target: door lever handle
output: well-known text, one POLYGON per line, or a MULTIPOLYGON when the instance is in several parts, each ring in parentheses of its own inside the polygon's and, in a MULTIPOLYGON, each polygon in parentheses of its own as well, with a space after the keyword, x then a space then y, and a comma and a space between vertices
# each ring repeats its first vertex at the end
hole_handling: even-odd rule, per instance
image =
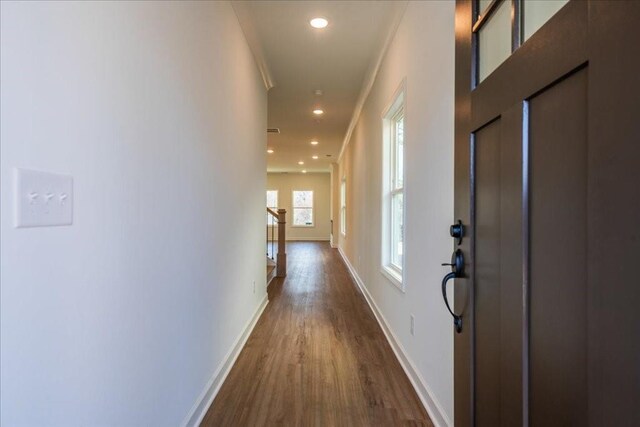
POLYGON ((446 307, 454 319, 454 326, 457 333, 460 333, 462 330, 462 315, 456 315, 452 310, 449 304, 446 292, 446 288, 447 282, 451 279, 458 277, 455 272, 450 272, 443 278, 442 285, 442 292, 444 300, 446 307))
POLYGON ((462 315, 458 315, 453 312, 447 298, 446 287, 448 281, 452 279, 463 277, 464 271, 464 257, 462 251, 459 249, 452 254, 452 263, 443 263, 442 266, 451 266, 452 271, 443 277, 441 286, 443 298, 447 309, 454 319, 454 326, 457 333, 462 332, 462 315))
POLYGON ((450 266, 452 271, 457 274, 456 277, 462 277, 464 273, 464 256, 461 250, 457 249, 452 255, 450 263, 442 263, 441 266, 450 266))

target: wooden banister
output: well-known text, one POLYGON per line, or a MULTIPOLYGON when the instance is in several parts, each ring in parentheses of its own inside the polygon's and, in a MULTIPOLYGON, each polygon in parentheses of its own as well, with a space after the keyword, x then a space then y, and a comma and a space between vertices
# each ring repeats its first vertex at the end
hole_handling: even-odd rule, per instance
POLYGON ((276 277, 286 277, 286 269, 287 265, 286 258, 286 251, 285 247, 286 239, 286 209, 278 209, 278 249, 276 271, 276 277))
MULTIPOLYGON (((267 208, 267 214, 273 216, 277 222, 278 236, 278 249, 276 261, 276 277, 286 277, 286 209, 278 209, 275 212, 273 209, 267 208)), ((267 226, 267 242, 269 242, 269 226, 267 226)))

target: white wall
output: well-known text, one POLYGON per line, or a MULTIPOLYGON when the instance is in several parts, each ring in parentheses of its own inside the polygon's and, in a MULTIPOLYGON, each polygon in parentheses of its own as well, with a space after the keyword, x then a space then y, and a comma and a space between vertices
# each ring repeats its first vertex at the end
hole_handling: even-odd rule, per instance
POLYGON ((278 190, 278 207, 287 209, 286 240, 329 240, 330 232, 330 206, 331 200, 330 195, 331 185, 329 173, 267 173, 267 190, 278 190), (314 227, 294 227, 293 225, 292 190, 314 190, 314 227))
POLYGON ((264 220, 266 92, 233 10, 227 2, 1 2, 1 424, 8 426, 175 426, 182 423, 265 296, 264 220), (74 223, 70 227, 13 229, 13 173, 15 167, 69 174, 74 177, 74 223))
MULTIPOLYGON (((347 237, 340 236, 339 246, 355 269, 409 362, 416 370, 415 380, 419 382, 436 422, 453 425, 453 334, 452 321, 441 299, 440 280, 447 270, 439 264, 449 260, 453 245, 447 231, 453 220, 454 86, 454 2, 450 1, 410 2, 395 36, 390 45, 348 145, 340 161, 338 175, 347 179, 347 237), (406 174, 405 184, 406 212, 404 293, 394 286, 381 272, 382 114, 404 78, 406 78, 405 156, 406 174), (415 335, 410 335, 410 314, 415 315, 415 335)), ((339 188, 334 188, 334 204, 339 202, 339 188)))

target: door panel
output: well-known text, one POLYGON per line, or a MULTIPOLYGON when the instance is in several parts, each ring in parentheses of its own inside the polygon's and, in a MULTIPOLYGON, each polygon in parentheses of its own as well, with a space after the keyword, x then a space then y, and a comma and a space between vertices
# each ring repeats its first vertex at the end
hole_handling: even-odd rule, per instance
POLYGON ((500 177, 501 121, 498 119, 477 132, 475 136, 475 143, 476 218, 475 303, 475 351, 476 363, 484 368, 476 374, 476 390, 482 391, 477 393, 475 412, 478 425, 500 425, 500 361, 501 347, 500 332, 501 327, 500 316, 501 307, 500 264, 500 177))
POLYGON ((475 239, 476 243, 475 274, 475 350, 476 364, 483 368, 476 373, 476 389, 475 412, 477 425, 496 426, 516 426, 522 419, 522 401, 521 397, 522 379, 522 267, 522 207, 521 203, 522 185, 522 153, 521 149, 523 105, 519 103, 474 134, 475 164, 475 239))
POLYGON ((587 299, 587 147, 587 69, 583 69, 531 98, 529 108, 530 116, 529 135, 530 157, 530 316, 530 420, 532 426, 586 425, 587 417, 587 299))
POLYGON ((571 0, 520 46, 522 12, 525 0, 496 0, 488 8, 487 14, 509 1, 512 7, 513 53, 478 85, 477 33, 490 18, 473 21, 478 4, 467 0, 456 1, 455 215, 466 227, 466 238, 456 248, 464 252, 466 275, 455 280, 455 312, 462 315, 465 325, 454 341, 455 426, 578 426, 640 425, 640 315, 640 289, 637 264, 640 257, 640 91, 640 57, 637 53, 640 1, 571 0))
POLYGON ((638 312, 640 305, 639 265, 640 249, 640 114, 638 101, 640 97, 640 57, 638 53, 638 24, 640 20, 640 1, 616 1, 612 2, 593 2, 590 6, 590 45, 592 60, 589 66, 589 191, 588 195, 589 233, 588 273, 589 277, 589 418, 592 425, 640 426, 640 319, 638 312))
POLYGON ((520 425, 522 418, 522 302, 523 292, 522 283, 523 271, 522 267, 523 251, 522 180, 522 161, 523 103, 519 102, 503 113, 501 120, 500 183, 501 194, 500 201, 500 256, 501 312, 500 334, 501 338, 500 355, 500 378, 501 414, 500 425, 505 426, 520 425))

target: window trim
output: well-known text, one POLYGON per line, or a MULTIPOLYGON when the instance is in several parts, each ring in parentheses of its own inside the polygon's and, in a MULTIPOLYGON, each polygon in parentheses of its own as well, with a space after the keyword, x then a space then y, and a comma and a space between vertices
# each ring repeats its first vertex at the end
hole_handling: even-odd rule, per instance
POLYGON ((347 184, 346 186, 347 180, 345 175, 341 180, 340 191, 340 232, 343 237, 346 237, 347 229, 346 219, 347 215, 347 199, 346 195, 347 191, 347 184))
MULTIPOLYGON (((279 204, 279 190, 277 189, 267 189, 265 193, 265 197, 267 198, 266 202, 266 208, 269 209, 273 210, 277 212, 278 208, 276 205, 276 207, 272 207, 268 206, 268 198, 267 196, 268 192, 275 192, 276 194, 276 204, 279 204)), ((278 226, 277 219, 271 215, 267 212, 266 221, 267 219, 267 226, 269 229, 272 228, 277 228, 278 226)))
MULTIPOLYGON (((277 189, 267 189, 265 195, 266 197, 268 192, 275 192, 276 194, 276 204, 279 204, 279 190, 277 189)), ((268 196, 266 202, 266 207, 272 209, 278 209, 278 206, 274 207, 268 206, 268 196)))
POLYGON ((395 137, 395 126, 393 125, 401 115, 405 122, 403 133, 403 144, 406 145, 406 78, 404 78, 394 93, 381 116, 383 141, 382 142, 382 193, 381 214, 382 225, 380 271, 385 278, 402 292, 405 293, 404 271, 406 256, 406 242, 403 238, 403 249, 402 266, 399 266, 391 261, 392 257, 391 237, 392 229, 392 200, 395 195, 403 194, 402 224, 406 227, 406 149, 403 150, 403 166, 402 187, 397 186, 396 180, 395 163, 397 150, 394 143, 395 137))
POLYGON ((303 190, 298 189, 296 190, 292 190, 291 195, 291 204, 292 210, 291 215, 291 227, 298 228, 312 228, 316 227, 315 218, 316 220, 315 209, 315 191, 311 189, 307 189, 303 190), (312 209, 312 225, 302 224, 295 224, 295 209, 312 209), (295 207, 295 199, 294 192, 312 192, 312 203, 311 207, 295 207))

